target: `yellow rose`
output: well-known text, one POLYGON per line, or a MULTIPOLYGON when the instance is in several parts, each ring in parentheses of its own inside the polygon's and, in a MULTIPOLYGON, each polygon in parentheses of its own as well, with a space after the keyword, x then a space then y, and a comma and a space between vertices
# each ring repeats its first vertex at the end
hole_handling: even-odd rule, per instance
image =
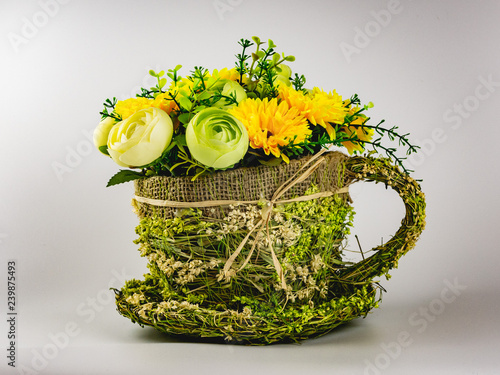
POLYGON ((173 124, 171 119, 165 111, 154 107, 150 107, 138 111, 126 119, 115 124, 109 133, 107 144, 108 148, 108 152, 112 159, 120 166, 131 168, 138 168, 150 164, 160 157, 171 141, 173 133, 173 124))
POLYGON ((225 169, 231 167, 243 158, 247 151, 249 143, 248 133, 242 122, 235 117, 224 110, 212 107, 200 111, 189 123, 186 129, 186 142, 189 150, 193 158, 204 165, 210 167, 217 169, 225 169))

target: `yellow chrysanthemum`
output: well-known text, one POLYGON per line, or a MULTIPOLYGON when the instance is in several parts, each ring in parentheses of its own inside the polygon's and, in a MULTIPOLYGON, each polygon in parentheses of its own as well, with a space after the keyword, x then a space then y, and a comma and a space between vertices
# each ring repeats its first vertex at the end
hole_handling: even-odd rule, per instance
POLYGON ((177 106, 175 102, 166 98, 168 98, 168 93, 162 93, 157 96, 154 100, 140 97, 136 98, 132 98, 117 102, 114 112, 121 116, 123 120, 129 117, 138 111, 147 108, 154 107, 164 110, 168 115, 173 110, 177 108, 177 106))
POLYGON ((274 98, 270 100, 266 99, 248 99, 244 100, 237 106, 228 111, 240 120, 245 126, 248 132, 250 144, 252 148, 257 149, 262 148, 267 156, 271 154, 278 158, 281 157, 288 163, 286 155, 282 154, 280 148, 289 145, 292 141, 295 143, 303 142, 311 133, 306 118, 302 116, 297 108, 292 108, 284 101, 278 104, 278 99, 274 98))
MULTIPOLYGON (((361 141, 369 141, 373 138, 374 130, 363 126, 368 119, 362 114, 357 116, 355 120, 351 121, 349 125, 341 127, 341 131, 346 133, 348 137, 356 136, 361 141)), ((363 143, 349 141, 341 142, 351 155, 356 151, 360 152, 364 151, 363 143)), ((349 114, 352 115, 359 111, 359 107, 354 107, 350 109, 349 114)))
POLYGON ((319 125, 325 128, 331 139, 335 139, 335 130, 331 124, 342 124, 347 113, 347 109, 345 107, 341 96, 337 94, 335 90, 329 93, 327 93, 316 87, 309 94, 305 94, 301 91, 298 91, 291 87, 284 85, 279 85, 278 91, 279 95, 278 97, 288 103, 289 106, 297 108, 303 116, 307 118, 313 125, 319 125))
POLYGON ((121 116, 122 120, 127 118, 136 112, 142 109, 148 108, 152 106, 153 101, 154 100, 140 97, 138 98, 132 98, 121 101, 118 101, 115 107, 114 112, 121 116))

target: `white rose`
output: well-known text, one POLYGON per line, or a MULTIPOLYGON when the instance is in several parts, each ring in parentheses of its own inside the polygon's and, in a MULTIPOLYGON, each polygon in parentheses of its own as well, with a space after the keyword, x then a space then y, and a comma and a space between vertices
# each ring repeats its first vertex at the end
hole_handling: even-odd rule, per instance
POLYGON ((102 147, 107 146, 108 136, 112 127, 116 124, 116 120, 111 117, 107 117, 101 121, 94 131, 93 136, 93 141, 96 148, 103 153, 106 154, 108 153, 102 151, 102 147))
POLYGON ((138 168, 150 164, 160 157, 171 142, 173 133, 173 124, 171 119, 165 111, 154 107, 143 109, 138 111, 126 119, 115 124, 109 133, 107 144, 109 154, 116 163, 121 166, 131 168, 138 168))

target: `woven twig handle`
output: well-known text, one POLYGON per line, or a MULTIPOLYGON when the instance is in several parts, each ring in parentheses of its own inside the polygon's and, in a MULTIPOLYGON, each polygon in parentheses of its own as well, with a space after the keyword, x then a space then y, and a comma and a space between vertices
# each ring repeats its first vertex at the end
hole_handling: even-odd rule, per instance
POLYGON ((414 247, 418 238, 425 226, 425 197, 418 183, 391 163, 387 159, 356 156, 346 159, 345 163, 346 173, 353 173, 354 181, 365 181, 382 182, 396 191, 404 201, 406 213, 402 221, 401 226, 394 236, 386 243, 372 249, 375 253, 369 257, 342 271, 340 277, 344 282, 365 283, 378 276, 385 274, 391 269, 397 266, 399 258, 414 247))

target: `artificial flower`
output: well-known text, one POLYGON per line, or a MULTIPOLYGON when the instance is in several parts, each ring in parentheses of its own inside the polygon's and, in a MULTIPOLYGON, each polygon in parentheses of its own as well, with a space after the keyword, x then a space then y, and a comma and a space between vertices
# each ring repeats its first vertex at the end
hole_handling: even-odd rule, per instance
POLYGON ((124 120, 117 123, 112 127, 109 133, 107 145, 109 154, 116 163, 121 166, 131 168, 138 168, 149 164, 161 157, 164 151, 170 143, 173 135, 173 124, 171 119, 166 112, 157 108, 151 107, 138 111, 124 120))
MULTIPOLYGON (((234 81, 228 81, 223 87, 221 94, 228 97, 233 95, 235 98, 237 103, 239 103, 243 100, 247 98, 246 92, 241 85, 234 81)), ((216 103, 216 106, 224 109, 228 109, 234 106, 234 103, 230 105, 230 100, 223 98, 216 103)))
POLYGON ((290 108, 286 101, 282 101, 279 105, 276 97, 270 100, 266 99, 247 99, 241 102, 237 107, 234 107, 228 111, 242 121, 248 132, 251 147, 255 149, 263 149, 266 155, 272 154, 277 158, 282 157, 284 161, 288 161, 288 157, 281 152, 281 148, 293 144, 304 142, 311 133, 306 118, 301 115, 297 108, 290 108))
POLYGON ((297 108, 301 115, 307 118, 312 125, 319 125, 325 128, 331 140, 335 139, 335 130, 332 124, 342 124, 347 113, 346 109, 341 96, 337 94, 335 90, 329 93, 327 93, 316 87, 309 93, 305 93, 302 91, 298 91, 291 87, 284 85, 279 85, 278 89, 279 93, 278 97, 287 103, 290 107, 297 108))
POLYGON ((174 100, 173 101, 169 93, 159 93, 155 98, 151 104, 152 107, 155 107, 160 109, 164 111, 168 114, 170 114, 173 110, 177 110, 179 108, 178 107, 174 100))
POLYGON ((148 108, 152 106, 154 100, 150 99, 141 97, 134 98, 130 98, 122 101, 118 101, 115 107, 114 112, 121 117, 122 121, 126 119, 138 111, 142 109, 148 108))
POLYGON ((115 125, 116 121, 113 117, 107 117, 100 122, 94 131, 93 136, 93 141, 95 146, 99 151, 107 155, 107 151, 103 152, 103 148, 105 145, 107 149, 107 143, 109 134, 113 126, 115 125))
POLYGON ((288 65, 282 64, 280 64, 276 67, 280 69, 279 70, 276 75, 274 83, 278 85, 279 85, 283 84, 287 86, 291 86, 291 82, 290 80, 292 73, 291 69, 288 65))
POLYGON ((247 151, 249 142, 248 134, 244 126, 236 117, 221 109, 215 108, 206 108, 197 113, 191 120, 186 129, 186 142, 189 150, 193 158, 205 166, 217 169, 226 169, 231 167, 242 159, 245 155, 247 151))

